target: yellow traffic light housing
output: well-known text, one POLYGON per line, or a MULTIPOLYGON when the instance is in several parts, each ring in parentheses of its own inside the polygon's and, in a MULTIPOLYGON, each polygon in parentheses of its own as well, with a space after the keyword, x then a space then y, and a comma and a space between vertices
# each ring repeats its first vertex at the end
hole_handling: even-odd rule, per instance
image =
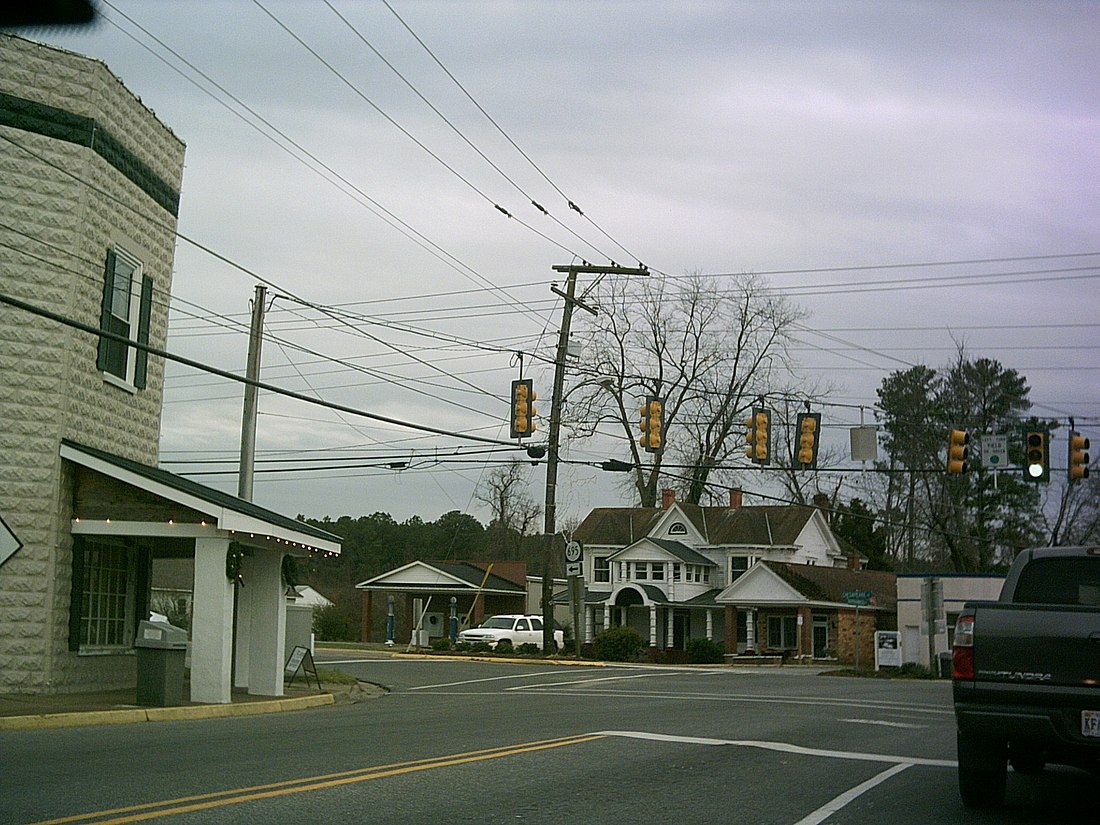
POLYGON ((969 450, 968 446, 970 439, 969 432, 953 428, 949 433, 946 469, 949 474, 963 474, 969 469, 969 450))
POLYGON ((512 382, 511 387, 512 412, 511 417, 511 437, 522 439, 530 436, 536 428, 534 421, 536 411, 533 404, 536 398, 531 379, 520 379, 512 382))
POLYGON ((798 434, 798 441, 796 459, 803 469, 816 469, 818 455, 821 420, 821 414, 808 412, 797 415, 796 427, 798 434))
POLYGON ((746 456, 754 463, 760 465, 767 465, 771 463, 770 448, 770 440, 771 414, 770 410, 760 407, 754 407, 750 417, 744 422, 747 429, 746 436, 746 456))
POLYGON ((1050 436, 1048 431, 1042 430, 1025 432, 1025 479, 1037 482, 1049 482, 1049 444, 1050 436))
POLYGON ((649 453, 659 453, 663 448, 663 399, 656 397, 647 397, 645 404, 641 408, 641 419, 639 425, 642 435, 638 443, 649 453))
POLYGON ((1087 451, 1090 446, 1090 440, 1078 432, 1071 431, 1069 435, 1068 474, 1068 479, 1071 483, 1078 480, 1089 478, 1089 455, 1087 451))

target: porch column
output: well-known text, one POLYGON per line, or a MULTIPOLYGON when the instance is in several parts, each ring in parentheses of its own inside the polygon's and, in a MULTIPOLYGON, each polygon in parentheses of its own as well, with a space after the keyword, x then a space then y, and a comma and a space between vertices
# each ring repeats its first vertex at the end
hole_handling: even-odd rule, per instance
POLYGON ((589 605, 585 607, 585 642, 590 643, 594 640, 595 626, 595 606, 589 605))
POLYGON ((714 622, 713 611, 708 608, 705 612, 705 633, 707 639, 713 641, 714 637, 714 622))
POLYGON ((653 647, 657 646, 657 605, 651 605, 649 609, 649 646, 653 647))
POLYGON ((610 605, 605 601, 603 604, 602 629, 607 629, 610 625, 610 605))
POLYGON ((749 607, 746 611, 746 653, 756 653, 756 610, 749 607))
POLYGON ((674 644, 675 635, 674 632, 674 610, 670 607, 666 607, 666 629, 665 648, 671 648, 674 644))
MULTIPOLYGON (((233 688, 245 688, 249 686, 250 645, 251 623, 249 619, 251 612, 252 598, 254 590, 251 586, 236 586, 234 596, 235 601, 234 616, 235 621, 234 638, 233 688)), ((253 557, 252 553, 246 553, 241 560, 241 578, 247 585, 251 585, 254 576, 253 557)))
POLYGON ((253 695, 282 696, 284 692, 284 654, 285 650, 286 600, 282 579, 282 552, 267 550, 255 550, 253 557, 251 581, 246 580, 247 588, 252 591, 249 620, 251 624, 249 654, 249 675, 248 692, 253 695))
POLYGON ((725 632, 724 647, 726 653, 737 653, 738 638, 737 633, 737 610, 734 606, 728 605, 724 608, 724 634, 725 632))
POLYGON ((190 695, 191 701, 205 703, 229 703, 231 699, 231 678, 233 623, 233 585, 226 576, 226 557, 229 547, 229 538, 196 538, 195 548, 190 695))

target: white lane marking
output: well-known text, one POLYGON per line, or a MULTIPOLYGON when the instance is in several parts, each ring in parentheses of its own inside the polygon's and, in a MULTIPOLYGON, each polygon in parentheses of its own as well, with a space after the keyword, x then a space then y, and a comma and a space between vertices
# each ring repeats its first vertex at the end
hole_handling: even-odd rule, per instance
POLYGON ((849 723, 881 726, 897 728, 912 729, 923 729, 928 726, 873 719, 843 718, 839 722, 849 723))
POLYGON ((540 690, 547 688, 582 685, 614 681, 620 681, 653 677, 664 675, 660 673, 647 672, 641 674, 610 676, 602 676, 597 678, 579 679, 558 682, 533 685, 526 685, 509 688, 506 689, 510 691, 519 690, 540 690))
POLYGON ((844 808, 855 799, 864 793, 910 767, 912 763, 905 763, 895 765, 838 796, 815 811, 798 821, 795 825, 818 825, 830 816, 844 808))
MULTIPOLYGON (((452 687, 506 680, 525 679, 536 678, 547 674, 547 671, 538 671, 530 673, 473 679, 446 683, 410 687, 408 690, 413 691, 426 690, 452 687)), ((572 669, 567 668, 562 670, 549 671, 550 674, 571 672, 572 669)))
POLYGON ((604 730, 595 733, 599 735, 657 741, 710 745, 724 745, 756 748, 791 754, 858 761, 893 763, 907 766, 916 765, 951 768, 957 767, 957 762, 953 760, 941 760, 885 754, 866 753, 808 748, 787 743, 758 740, 727 740, 711 738, 691 737, 649 733, 649 732, 604 730))
POLYGON ((916 714, 953 717, 954 710, 920 705, 907 705, 897 702, 840 700, 827 697, 808 697, 798 698, 768 697, 740 694, 686 693, 678 694, 617 690, 592 690, 584 691, 550 690, 541 685, 533 685, 526 688, 527 691, 542 692, 551 695, 594 698, 599 697, 610 697, 707 701, 754 703, 786 705, 823 705, 878 710, 886 712, 904 712, 916 714))

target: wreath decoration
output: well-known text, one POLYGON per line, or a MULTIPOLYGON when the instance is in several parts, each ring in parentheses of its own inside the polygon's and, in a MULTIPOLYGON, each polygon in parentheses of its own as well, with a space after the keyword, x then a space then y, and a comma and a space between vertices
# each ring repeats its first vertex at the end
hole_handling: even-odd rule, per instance
POLYGON ((232 582, 240 587, 244 587, 243 572, 242 574, 243 559, 245 554, 238 543, 231 541, 226 556, 226 577, 232 582))

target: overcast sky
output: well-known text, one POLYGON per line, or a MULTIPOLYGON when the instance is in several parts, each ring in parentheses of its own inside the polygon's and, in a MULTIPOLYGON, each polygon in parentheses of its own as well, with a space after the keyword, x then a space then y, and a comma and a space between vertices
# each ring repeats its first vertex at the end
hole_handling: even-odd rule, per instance
MULTIPOLYGON (((550 354, 562 307, 549 290, 555 265, 613 260, 670 275, 760 273, 809 313, 799 352, 807 375, 838 387, 824 413, 830 439, 846 445, 846 428, 871 415, 877 386, 893 370, 949 363, 958 342, 1027 376, 1037 414, 1076 422, 1097 440, 1100 225, 1100 3, 1028 2, 420 2, 401 1, 101 2, 101 20, 89 31, 30 35, 100 59, 187 144, 179 228, 184 237, 177 249, 169 349, 239 373, 244 371, 249 303, 258 275, 272 284, 263 380, 380 415, 507 441, 508 384, 517 374, 514 351, 550 354), (357 314, 336 322, 283 296, 357 314)), ((263 458, 360 457, 363 464, 406 460, 408 467, 257 473, 255 501, 275 509, 318 517, 388 512, 399 520, 460 510, 488 520, 471 493, 490 464, 435 462, 467 444, 263 395, 256 446, 263 458)), ((165 395, 161 458, 167 468, 190 473, 189 458, 237 459, 242 393, 240 386, 170 364, 165 395)), ((559 487, 559 522, 597 507, 634 502, 596 468, 569 464, 559 487)), ((626 456, 624 447, 610 439, 567 446, 563 457, 577 462, 626 456)), ((235 492, 235 475, 194 476, 197 480, 235 492)), ((550 374, 529 359, 526 368, 549 396, 550 374)), ((531 469, 531 495, 542 502, 542 467, 531 469)), ((853 464, 848 494, 858 493, 858 466, 853 464)))

